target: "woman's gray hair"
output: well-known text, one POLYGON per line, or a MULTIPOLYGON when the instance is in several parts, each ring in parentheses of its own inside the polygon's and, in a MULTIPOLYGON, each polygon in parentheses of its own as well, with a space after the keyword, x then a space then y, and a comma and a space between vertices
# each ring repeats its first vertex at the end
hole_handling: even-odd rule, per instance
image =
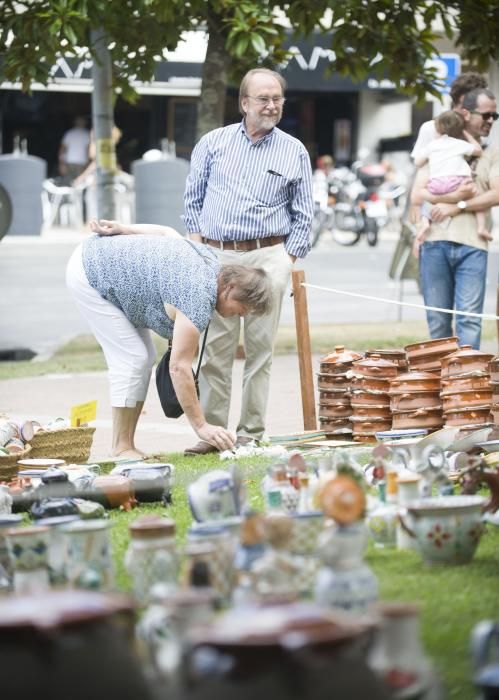
POLYGON ((230 284, 234 285, 234 299, 248 307, 251 313, 258 315, 263 315, 270 312, 272 304, 272 289, 270 279, 266 271, 261 268, 257 268, 240 265, 222 265, 219 275, 219 284, 222 288, 230 284))

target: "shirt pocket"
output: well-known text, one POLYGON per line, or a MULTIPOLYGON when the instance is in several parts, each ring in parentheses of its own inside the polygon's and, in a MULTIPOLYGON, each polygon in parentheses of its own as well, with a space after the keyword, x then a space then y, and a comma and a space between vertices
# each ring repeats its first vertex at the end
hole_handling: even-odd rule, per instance
POLYGON ((277 171, 267 171, 249 185, 251 191, 255 198, 261 203, 268 206, 275 206, 283 203, 288 200, 290 188, 292 183, 291 179, 284 174, 277 171))

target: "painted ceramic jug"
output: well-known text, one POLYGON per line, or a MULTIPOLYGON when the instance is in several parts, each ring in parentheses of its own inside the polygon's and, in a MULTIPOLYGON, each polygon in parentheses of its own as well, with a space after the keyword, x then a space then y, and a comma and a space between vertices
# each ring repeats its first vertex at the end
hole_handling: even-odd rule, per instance
POLYGON ((13 587, 15 592, 19 594, 27 594, 45 590, 49 588, 49 528, 42 526, 12 528, 6 531, 7 542, 11 564, 13 569, 13 587))

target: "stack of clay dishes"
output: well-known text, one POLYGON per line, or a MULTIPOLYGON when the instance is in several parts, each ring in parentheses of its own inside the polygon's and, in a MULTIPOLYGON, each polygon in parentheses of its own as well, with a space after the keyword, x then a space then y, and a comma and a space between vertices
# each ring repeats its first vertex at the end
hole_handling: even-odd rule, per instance
POLYGON ((459 349, 457 337, 449 337, 420 342, 405 346, 405 349, 409 370, 414 371, 433 372, 439 375, 441 368, 440 362, 442 358, 459 349))
POLYGON ((490 384, 492 391, 492 417, 496 426, 499 425, 499 356, 495 356, 489 364, 490 378, 490 384))
POLYGON ((476 429, 490 423, 493 400, 493 392, 490 382, 490 365, 494 355, 475 350, 471 346, 463 345, 460 349, 452 353, 441 360, 442 400, 446 426, 459 426, 463 429, 476 429))
POLYGON ((335 346, 334 351, 322 357, 320 361, 320 372, 318 376, 319 400, 319 419, 321 430, 325 431, 327 437, 340 437, 344 439, 350 439, 352 434, 350 391, 351 378, 349 374, 354 362, 362 357, 361 353, 345 349, 345 346, 335 346))
POLYGON ((359 442, 374 442, 376 433, 391 429, 392 421, 390 406, 389 389, 390 380, 396 377, 399 371, 398 365, 388 360, 384 359, 378 354, 373 354, 369 357, 353 362, 351 387, 352 395, 352 406, 353 440, 359 442))
POLYGON ((372 357, 372 355, 379 355, 383 359, 393 362, 399 367, 399 374, 408 371, 408 364, 405 349, 389 349, 378 349, 366 351, 365 356, 368 357, 372 357))
POLYGON ((442 407, 440 395, 440 377, 430 372, 415 371, 402 374, 391 380, 389 392, 392 415, 392 430, 420 429, 424 428, 433 431, 442 427, 443 423, 442 407))

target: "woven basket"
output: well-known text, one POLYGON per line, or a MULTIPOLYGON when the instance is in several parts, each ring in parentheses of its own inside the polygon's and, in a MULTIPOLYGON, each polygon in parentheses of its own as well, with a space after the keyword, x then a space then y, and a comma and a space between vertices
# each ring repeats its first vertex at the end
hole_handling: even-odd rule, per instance
POLYGON ((16 476, 17 476, 19 468, 18 461, 24 459, 30 454, 32 449, 31 445, 26 444, 25 449, 21 452, 5 455, 0 455, 0 481, 7 481, 16 476))
POLYGON ((42 430, 38 431, 30 441, 32 449, 30 458, 46 458, 63 459, 69 464, 71 463, 82 464, 87 462, 90 455, 95 427, 71 427, 50 431, 46 431, 42 430))

